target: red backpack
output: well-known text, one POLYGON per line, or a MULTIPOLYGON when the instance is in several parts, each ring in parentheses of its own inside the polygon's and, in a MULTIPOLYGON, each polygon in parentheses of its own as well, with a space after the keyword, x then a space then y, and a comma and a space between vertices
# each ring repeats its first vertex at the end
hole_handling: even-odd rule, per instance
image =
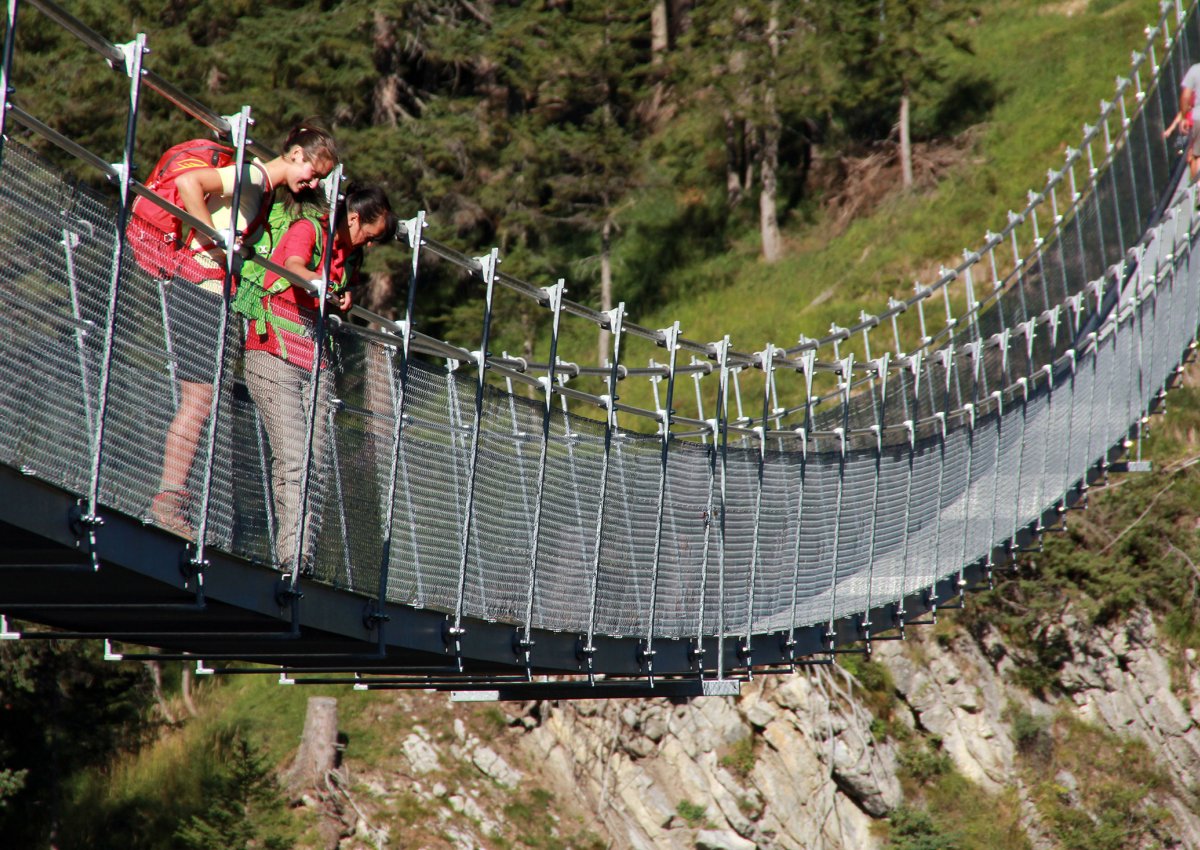
MULTIPOLYGON (((139 196, 133 202, 128 230, 128 241, 137 263, 154 277, 163 278, 179 275, 191 280, 198 280, 213 276, 212 270, 206 270, 194 263, 191 250, 185 250, 188 240, 184 238, 181 220, 149 199, 139 196)), ((182 142, 168 149, 160 158, 145 183, 145 187, 177 207, 183 207, 176 184, 177 178, 184 173, 201 168, 221 168, 235 163, 234 148, 203 138, 182 142)), ((258 214, 245 230, 251 234, 262 225, 270 205, 264 202, 258 214)))

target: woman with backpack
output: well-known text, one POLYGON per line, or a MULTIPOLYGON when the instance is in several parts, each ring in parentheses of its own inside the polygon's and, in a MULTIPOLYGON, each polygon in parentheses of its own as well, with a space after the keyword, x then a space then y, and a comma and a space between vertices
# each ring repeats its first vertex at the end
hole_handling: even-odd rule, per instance
MULTIPOLYGON (((195 231, 179 240, 179 222, 174 218, 175 236, 165 233, 167 248, 158 250, 172 279, 167 300, 167 324, 176 360, 176 377, 180 384, 179 405, 167 432, 159 490, 149 506, 153 522, 186 537, 194 536, 188 482, 204 425, 210 413, 218 343, 216 333, 224 306, 222 287, 226 253, 208 237, 195 231)), ((261 237, 277 188, 296 195, 313 188, 338 164, 337 146, 330 132, 310 124, 295 126, 286 137, 280 155, 264 163, 256 158, 244 166, 236 223, 239 247, 252 245, 261 237)), ((156 168, 161 182, 147 185, 220 234, 227 231, 233 218, 232 201, 237 165, 214 167, 185 153, 169 170, 156 168)))
MULTIPOLYGON (((275 518, 276 558, 287 573, 299 552, 303 553, 302 573, 311 570, 311 554, 319 526, 322 474, 311 475, 310 520, 303 547, 297 540, 312 379, 315 371, 331 369, 331 350, 318 350, 315 337, 320 305, 316 297, 270 272, 265 275, 260 317, 250 322, 245 344, 244 377, 267 433, 271 452, 270 464, 275 518)), ((350 188, 337 211, 337 225, 331 245, 325 246, 328 219, 307 213, 296 219, 278 239, 270 260, 307 280, 320 275, 327 249, 329 253, 328 301, 338 310, 347 311, 353 302, 348 287, 356 281, 364 246, 394 234, 395 222, 387 196, 381 188, 350 188)), ((312 457, 314 467, 320 469, 327 452, 329 404, 333 396, 332 375, 322 374, 318 387, 317 411, 313 417, 312 457)))

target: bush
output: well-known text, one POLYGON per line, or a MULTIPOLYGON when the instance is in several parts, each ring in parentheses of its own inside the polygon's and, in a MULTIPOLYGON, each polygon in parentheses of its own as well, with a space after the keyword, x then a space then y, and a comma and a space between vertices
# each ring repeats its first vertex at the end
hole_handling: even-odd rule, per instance
POLYGON ((949 756, 941 750, 939 742, 933 740, 930 746, 923 746, 916 742, 903 748, 899 754, 900 769, 917 782, 923 785, 951 772, 952 766, 949 756))
POLYGON ((1011 718, 1013 739, 1019 754, 1045 763, 1052 755, 1053 749, 1053 741, 1049 731, 1049 720, 1035 716, 1021 708, 1012 712, 1011 718))
POLYGON ((959 850, 961 845, 955 835, 939 829, 927 811, 901 806, 892 813, 888 820, 888 843, 885 850, 959 850))
POLYGON ((682 800, 678 805, 675 812, 686 822, 689 827, 695 828, 703 824, 705 821, 707 809, 703 806, 691 802, 687 800, 682 800))
POLYGON ((727 753, 721 757, 720 764, 745 780, 752 772, 756 762, 755 738, 753 734, 739 740, 732 745, 727 753))

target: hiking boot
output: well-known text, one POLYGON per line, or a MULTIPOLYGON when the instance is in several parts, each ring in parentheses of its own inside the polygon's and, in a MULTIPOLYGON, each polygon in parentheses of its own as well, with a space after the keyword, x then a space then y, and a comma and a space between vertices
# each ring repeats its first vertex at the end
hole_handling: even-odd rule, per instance
POLYGON ((189 520, 188 514, 191 498, 187 490, 178 489, 161 491, 152 499, 149 512, 151 520, 158 526, 189 539, 195 537, 195 530, 189 520))

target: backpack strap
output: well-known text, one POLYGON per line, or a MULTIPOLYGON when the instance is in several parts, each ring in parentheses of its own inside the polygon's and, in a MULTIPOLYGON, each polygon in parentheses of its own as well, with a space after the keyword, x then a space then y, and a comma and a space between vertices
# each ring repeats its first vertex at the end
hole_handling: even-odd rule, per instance
POLYGON ((254 233, 260 229, 265 229, 273 204, 275 187, 265 166, 255 158, 251 163, 258 167, 264 177, 264 184, 258 212, 252 221, 248 223, 242 234, 247 236, 254 233))

